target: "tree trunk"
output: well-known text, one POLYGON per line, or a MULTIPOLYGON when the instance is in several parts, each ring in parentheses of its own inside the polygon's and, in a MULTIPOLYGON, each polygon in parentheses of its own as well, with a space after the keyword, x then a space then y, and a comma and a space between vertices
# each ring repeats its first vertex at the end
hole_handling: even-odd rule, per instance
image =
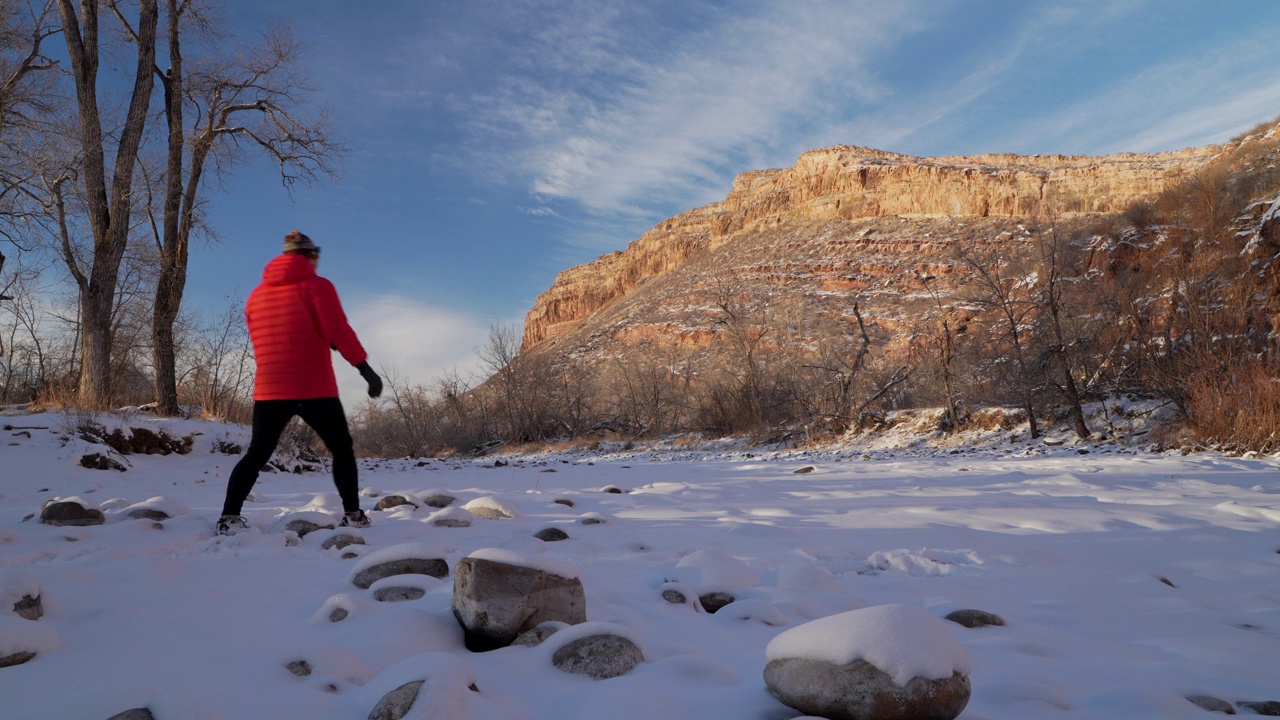
POLYGON ((81 179, 88 211, 87 219, 94 237, 91 269, 86 278, 76 266, 69 250, 65 254, 73 275, 77 277, 82 311, 82 359, 79 381, 79 403, 85 407, 103 407, 111 398, 112 314, 119 271, 128 240, 133 178, 150 100, 155 62, 155 40, 158 17, 157 0, 139 0, 139 16, 136 71, 128 113, 114 153, 115 162, 108 194, 105 140, 97 97, 97 77, 99 61, 97 0, 80 0, 80 15, 70 0, 58 0, 70 62, 76 86, 81 146, 81 179))
POLYGON ((168 150, 162 236, 160 248, 160 271, 155 293, 152 328, 154 381, 158 414, 171 416, 179 414, 177 384, 176 353, 173 328, 180 310, 187 274, 187 238, 182 220, 183 160, 185 149, 183 106, 185 91, 180 36, 181 13, 175 0, 167 0, 168 22, 169 71, 163 78, 165 109, 168 133, 168 150))

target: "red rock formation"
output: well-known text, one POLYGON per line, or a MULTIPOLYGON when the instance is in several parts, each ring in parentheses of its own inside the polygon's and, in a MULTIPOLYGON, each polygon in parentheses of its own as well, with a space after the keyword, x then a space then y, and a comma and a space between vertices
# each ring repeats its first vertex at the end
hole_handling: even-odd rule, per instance
MULTIPOLYGON (((1148 198, 1210 162, 1223 148, 1216 146, 1159 154, 1124 154, 1101 157, 989 155, 940 158, 917 158, 864 148, 843 146, 805 152, 791 168, 740 174, 726 199, 667 219, 622 250, 562 272, 549 290, 539 296, 526 318, 522 351, 537 351, 561 337, 560 352, 586 352, 604 342, 665 341, 672 344, 699 345, 707 340, 696 319, 699 296, 704 303, 710 285, 732 283, 738 292, 745 284, 779 302, 799 302, 810 312, 840 312, 836 306, 823 307, 822 293, 841 295, 919 290, 919 276, 945 276, 950 270, 943 251, 956 243, 1012 242, 1029 237, 1023 222, 1122 211, 1135 201, 1148 198)), ((881 313, 880 324, 893 324, 892 316, 903 311, 900 302, 894 313, 881 313)))

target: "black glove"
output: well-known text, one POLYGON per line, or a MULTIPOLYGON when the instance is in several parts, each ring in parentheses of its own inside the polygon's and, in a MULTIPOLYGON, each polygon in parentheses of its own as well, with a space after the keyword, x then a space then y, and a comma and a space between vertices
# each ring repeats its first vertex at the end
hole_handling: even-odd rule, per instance
POLYGON ((381 395, 383 384, 381 379, 366 360, 357 366, 358 371, 368 384, 368 396, 375 399, 381 395))

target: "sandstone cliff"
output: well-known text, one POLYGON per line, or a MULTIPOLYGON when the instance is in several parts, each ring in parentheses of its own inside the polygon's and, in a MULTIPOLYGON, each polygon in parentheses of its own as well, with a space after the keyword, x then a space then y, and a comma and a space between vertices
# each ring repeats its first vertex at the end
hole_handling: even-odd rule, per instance
POLYGON ((667 219, 622 250, 562 272, 551 288, 539 296, 525 321, 523 352, 542 352, 554 344, 558 353, 583 356, 617 343, 699 344, 705 340, 708 297, 734 292, 765 303, 817 313, 839 313, 853 294, 874 305, 877 295, 893 295, 877 310, 876 323, 891 328, 895 317, 912 311, 908 299, 923 279, 947 273, 943 247, 1021 241, 1031 237, 1024 223, 1120 211, 1207 165, 1223 148, 1216 146, 1159 154, 1124 154, 1101 157, 989 155, 937 158, 920 158, 843 145, 804 153, 791 168, 747 172, 738 177, 726 199, 667 219))

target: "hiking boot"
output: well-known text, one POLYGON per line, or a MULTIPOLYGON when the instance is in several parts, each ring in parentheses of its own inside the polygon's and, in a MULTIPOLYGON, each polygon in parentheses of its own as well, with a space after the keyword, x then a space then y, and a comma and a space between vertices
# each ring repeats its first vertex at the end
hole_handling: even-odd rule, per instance
POLYGON ((224 515, 217 521, 216 528, 216 534, 226 536, 234 535, 240 532, 247 531, 249 527, 244 517, 237 515, 224 515))
POLYGON ((362 509, 354 511, 345 512, 339 524, 340 527, 366 528, 371 525, 371 521, 362 509))

